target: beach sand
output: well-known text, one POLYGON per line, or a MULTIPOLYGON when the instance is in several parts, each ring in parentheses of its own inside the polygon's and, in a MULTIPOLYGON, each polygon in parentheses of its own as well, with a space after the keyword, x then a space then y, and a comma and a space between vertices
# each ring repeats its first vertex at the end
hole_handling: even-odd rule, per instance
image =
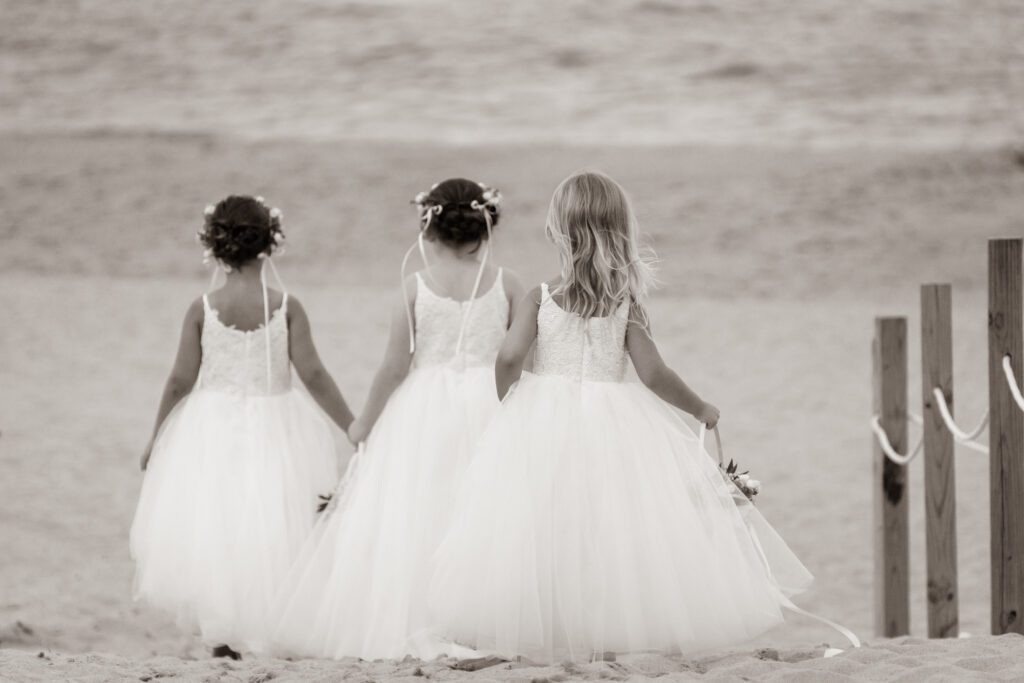
MULTIPOLYGON (((343 142, 253 141, 201 135, 43 133, 6 135, 0 145, 0 194, 3 210, 0 274, 4 323, 0 337, 0 530, 0 678, 255 680, 351 676, 355 681, 414 675, 417 664, 246 661, 240 664, 209 661, 204 646, 162 614, 132 601, 127 536, 141 479, 137 465, 175 349, 181 315, 209 281, 193 236, 205 204, 233 190, 260 193, 284 210, 290 246, 279 263, 288 288, 306 304, 323 358, 355 406, 364 400, 386 331, 388 304, 396 295, 400 257, 416 233, 408 197, 452 173, 484 179, 504 190, 507 206, 495 245, 497 259, 533 283, 553 272, 554 258, 541 233, 548 196, 560 177, 580 166, 603 168, 632 191, 643 224, 660 256, 662 285, 650 304, 654 332, 665 357, 691 384, 722 408, 725 456, 735 458, 765 483, 758 505, 818 579, 799 605, 852 627, 871 644, 824 661, 825 645, 845 647, 839 635, 799 616, 740 650, 694 659, 638 656, 573 668, 502 666, 471 674, 452 672, 444 662, 421 665, 431 677, 563 680, 653 676, 772 679, 964 680, 970 677, 1024 676, 1024 640, 986 637, 989 622, 987 458, 957 451, 961 626, 976 637, 945 642, 872 639, 870 342, 875 314, 907 314, 910 332, 911 406, 920 406, 917 302, 919 282, 953 282, 956 414, 965 425, 981 417, 986 393, 985 239, 1021 233, 1024 173, 1006 150, 764 150, 741 148, 444 147, 343 142)), ((912 634, 925 633, 924 537, 921 462, 911 465, 912 634)))
POLYGON ((764 648, 749 652, 726 652, 703 658, 685 659, 660 655, 629 655, 610 662, 540 666, 525 662, 505 663, 470 673, 457 670, 452 660, 386 662, 253 660, 231 662, 220 660, 185 661, 167 656, 141 660, 103 654, 73 654, 0 650, 0 671, 13 672, 21 681, 74 680, 114 680, 137 681, 177 680, 261 683, 268 681, 339 681, 370 682, 378 680, 415 682, 424 680, 527 681, 534 683, 558 683, 571 680, 631 681, 655 678, 661 681, 808 681, 1018 681, 1024 678, 1024 636, 1009 634, 1004 636, 938 641, 903 637, 826 659, 814 650, 764 648))

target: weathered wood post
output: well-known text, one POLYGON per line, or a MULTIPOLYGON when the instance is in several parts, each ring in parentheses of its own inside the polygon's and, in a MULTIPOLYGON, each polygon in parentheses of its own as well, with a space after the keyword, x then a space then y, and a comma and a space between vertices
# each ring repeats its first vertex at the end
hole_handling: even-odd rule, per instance
MULTIPOLYGON (((878 636, 893 637, 909 633, 909 547, 906 467, 888 459, 877 442, 873 438, 874 539, 875 587, 875 631, 878 636)), ((906 318, 900 317, 876 318, 873 351, 874 413, 879 416, 881 425, 894 449, 901 453, 907 453, 907 377, 906 318)))
POLYGON ((1024 334, 1022 324, 1022 239, 996 239, 989 241, 989 312, 988 317, 990 430, 990 513, 992 602, 991 627, 993 635, 1014 632, 1024 634, 1024 415, 1011 394, 1003 368, 1003 358, 1009 356, 1015 381, 1020 385, 1024 363, 1024 334))
POLYGON ((941 390, 952 414, 953 408, 951 293, 950 284, 926 284, 921 287, 921 322, 923 425, 923 438, 925 479, 927 603, 928 633, 929 638, 955 637, 959 636, 954 450, 953 435, 945 425, 933 392, 936 387, 941 390))

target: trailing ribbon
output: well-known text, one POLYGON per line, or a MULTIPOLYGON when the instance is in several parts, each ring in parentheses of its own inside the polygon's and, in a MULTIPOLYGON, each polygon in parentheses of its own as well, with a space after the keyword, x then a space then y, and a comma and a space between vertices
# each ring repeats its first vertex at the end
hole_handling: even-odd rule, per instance
MULTIPOLYGON (((751 525, 746 524, 752 543, 760 558, 770 579, 777 592, 777 597, 781 605, 791 611, 820 622, 832 628, 846 638, 855 649, 861 647, 861 641, 851 630, 835 622, 798 607, 783 593, 772 573, 771 567, 756 531, 751 525)), ((719 464, 724 463, 724 456, 719 433, 717 426, 713 428, 716 439, 716 445, 719 464)), ((698 438, 699 447, 703 451, 707 429, 705 424, 701 422, 698 438)), ((836 648, 827 648, 823 657, 830 657, 840 654, 843 650, 836 648)))

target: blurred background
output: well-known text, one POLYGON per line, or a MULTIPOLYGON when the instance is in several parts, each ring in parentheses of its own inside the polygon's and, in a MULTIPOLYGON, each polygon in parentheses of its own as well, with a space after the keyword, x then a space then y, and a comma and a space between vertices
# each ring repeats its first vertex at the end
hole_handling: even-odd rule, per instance
MULTIPOLYGON (((953 282, 956 416, 971 425, 983 413, 986 388, 985 239, 1024 234, 1024 7, 1014 0, 717 2, 634 0, 499 3, 421 0, 165 1, 0 0, 0 374, 0 645, 121 654, 203 656, 202 646, 162 615, 132 602, 127 537, 141 478, 136 467, 175 348, 182 314, 209 281, 194 237, 204 206, 230 193, 261 194, 284 211, 290 250, 279 262, 286 283, 307 305, 322 354, 351 402, 361 406, 386 333, 387 303, 396 295, 401 255, 417 233, 411 197, 447 176, 462 175, 500 187, 507 202, 494 253, 531 284, 551 275, 556 259, 541 234, 547 202, 557 181, 578 168, 602 168, 630 190, 645 231, 660 258, 660 286, 651 303, 654 331, 664 354, 687 380, 722 408, 725 451, 765 482, 760 507, 819 579, 801 605, 871 635, 870 341, 874 315, 910 316, 910 405, 920 407, 917 304, 921 282, 953 282)), ((988 632, 988 460, 965 451, 956 454, 962 627, 978 634, 988 632)), ((923 496, 919 461, 911 467, 913 631, 925 634, 923 496)), ((807 645, 836 639, 819 625, 796 618, 762 642, 807 645)))

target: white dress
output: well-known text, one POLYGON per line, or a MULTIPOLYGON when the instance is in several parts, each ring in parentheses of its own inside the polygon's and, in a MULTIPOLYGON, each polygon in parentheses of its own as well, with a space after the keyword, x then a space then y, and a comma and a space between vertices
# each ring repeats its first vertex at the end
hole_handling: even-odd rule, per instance
POLYGON ((467 303, 439 296, 418 275, 415 302, 415 350, 410 373, 389 400, 356 462, 349 482, 337 505, 317 526, 294 569, 274 615, 273 653, 282 655, 330 658, 398 659, 410 654, 427 660, 453 647, 421 637, 430 622, 425 602, 432 556, 448 524, 451 503, 478 437, 498 406, 492 367, 508 326, 509 308, 500 270, 492 288, 472 303, 460 354, 454 352, 467 303))
POLYGON ((204 296, 201 369, 197 387, 171 411, 159 432, 145 476, 130 536, 130 551, 136 563, 134 596, 174 613, 183 628, 197 629, 208 644, 226 644, 236 649, 255 649, 259 644, 270 604, 315 521, 319 494, 330 493, 337 481, 335 442, 329 422, 312 400, 292 386, 288 346, 287 295, 266 328, 243 332, 222 323, 204 296), (267 331, 271 347, 269 383, 267 371, 267 331))
POLYGON ((611 317, 584 319, 561 309, 542 285, 534 374, 524 374, 488 427, 461 486, 450 529, 436 555, 429 598, 438 634, 479 650, 538 661, 587 660, 600 653, 650 651, 693 653, 746 640, 779 623, 788 596, 805 589, 813 578, 761 516, 724 477, 677 412, 640 383, 623 381, 628 357, 625 347, 628 308, 625 304, 611 317))

